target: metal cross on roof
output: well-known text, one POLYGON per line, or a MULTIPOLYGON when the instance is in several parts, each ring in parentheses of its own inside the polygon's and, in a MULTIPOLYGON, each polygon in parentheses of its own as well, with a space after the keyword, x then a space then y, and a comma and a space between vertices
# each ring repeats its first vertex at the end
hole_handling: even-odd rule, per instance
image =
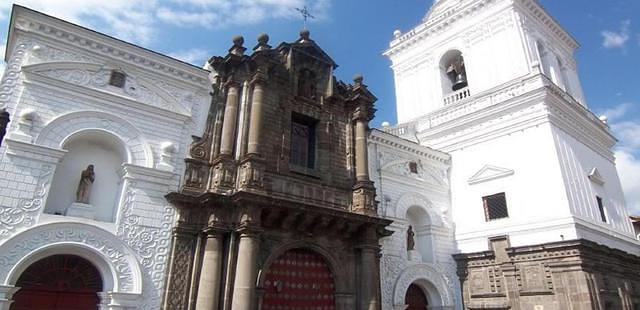
POLYGON ((306 5, 302 8, 296 8, 297 11, 302 15, 304 22, 304 29, 308 28, 307 27, 307 20, 310 18, 316 18, 312 15, 311 15, 306 5))

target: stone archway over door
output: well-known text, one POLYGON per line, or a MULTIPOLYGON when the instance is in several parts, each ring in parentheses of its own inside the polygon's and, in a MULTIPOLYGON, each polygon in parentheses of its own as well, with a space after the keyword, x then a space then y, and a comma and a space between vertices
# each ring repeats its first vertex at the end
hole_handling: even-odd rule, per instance
POLYGON ((407 306, 406 310, 423 310, 427 309, 428 305, 428 300, 425 294, 419 286, 415 284, 411 284, 408 289, 406 295, 405 299, 405 303, 407 306))
POLYGON ((73 255, 53 255, 38 261, 28 267, 19 277, 16 286, 21 288, 14 296, 14 301, 10 310, 32 310, 36 309, 59 310, 93 310, 98 309, 99 299, 97 293, 103 290, 102 278, 96 267, 83 258, 73 255))
POLYGON ((287 309, 320 309, 335 310, 335 286, 333 274, 326 261, 321 255, 313 251, 305 249, 293 249, 287 251, 275 260, 267 269, 264 284, 264 294, 262 300, 262 310, 286 309, 283 306, 287 309))

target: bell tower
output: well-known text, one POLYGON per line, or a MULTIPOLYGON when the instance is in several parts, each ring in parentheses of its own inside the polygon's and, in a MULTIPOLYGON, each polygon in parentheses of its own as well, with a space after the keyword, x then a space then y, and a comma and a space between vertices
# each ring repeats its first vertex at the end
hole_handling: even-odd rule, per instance
MULTIPOLYGON (((580 282, 575 292, 563 285, 569 277, 608 282, 618 263, 636 269, 640 248, 634 234, 615 165, 613 150, 616 140, 605 120, 601 120, 587 108, 578 76, 574 53, 578 46, 577 41, 550 16, 537 0, 437 0, 418 26, 404 33, 397 30, 385 54, 391 60, 396 84, 398 126, 383 128, 387 132, 449 154, 451 158, 450 181, 451 206, 450 213, 455 227, 456 259, 466 307, 481 309, 490 304, 492 308, 527 307, 526 295, 539 297, 539 308, 574 308, 566 300, 596 307, 590 300, 596 300, 589 283, 580 282), (585 266, 597 261, 592 267, 576 272, 559 266, 561 256, 585 266), (617 262, 596 259, 611 256, 612 251, 625 258, 617 262)), ((616 276, 622 284, 627 276, 623 271, 616 276)))
POLYGON ((404 33, 396 31, 389 49, 384 53, 391 59, 396 85, 398 122, 403 123, 468 98, 491 92, 513 81, 542 73, 584 106, 584 100, 573 55, 579 44, 549 16, 536 1, 498 1, 436 0, 420 25, 404 33))

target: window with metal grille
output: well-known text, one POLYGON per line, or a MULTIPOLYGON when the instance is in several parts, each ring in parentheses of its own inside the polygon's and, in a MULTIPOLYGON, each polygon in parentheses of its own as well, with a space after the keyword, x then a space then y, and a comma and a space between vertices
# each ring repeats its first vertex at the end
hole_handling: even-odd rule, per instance
POLYGON ((485 213, 486 221, 489 221, 508 217, 508 213, 505 193, 501 193, 493 195, 482 197, 485 213))
POLYGON ((416 162, 410 162, 409 165, 410 172, 416 174, 418 173, 418 166, 416 162))
POLYGON ((124 88, 126 80, 126 76, 123 72, 114 70, 111 73, 109 81, 109 85, 120 88, 124 88))
POLYGON ((607 219, 605 210, 602 198, 598 196, 596 196, 598 207, 600 214, 602 222, 607 222, 607 219))
POLYGON ((309 117, 295 113, 292 115, 291 130, 291 138, 290 163, 297 166, 306 168, 315 169, 316 136, 316 131, 315 129, 317 121, 309 117))

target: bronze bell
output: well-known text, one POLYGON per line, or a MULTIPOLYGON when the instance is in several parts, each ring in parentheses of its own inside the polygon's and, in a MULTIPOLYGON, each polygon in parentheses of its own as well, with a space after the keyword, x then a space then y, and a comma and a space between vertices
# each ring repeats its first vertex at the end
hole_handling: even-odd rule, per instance
POLYGON ((456 76, 454 84, 453 83, 452 89, 453 91, 457 91, 464 88, 468 86, 468 81, 467 83, 466 74, 463 72, 461 72, 456 75, 456 76))

